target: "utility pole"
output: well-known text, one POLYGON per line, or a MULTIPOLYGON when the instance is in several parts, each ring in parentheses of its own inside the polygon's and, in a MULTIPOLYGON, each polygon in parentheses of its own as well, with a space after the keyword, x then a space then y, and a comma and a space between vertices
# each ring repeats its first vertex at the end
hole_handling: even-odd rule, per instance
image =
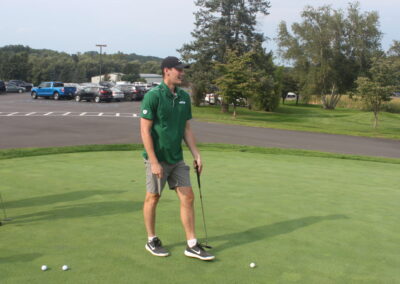
POLYGON ((97 47, 100 47, 100 76, 99 83, 101 82, 102 70, 102 49, 103 47, 107 47, 107 45, 105 44, 96 44, 97 47))

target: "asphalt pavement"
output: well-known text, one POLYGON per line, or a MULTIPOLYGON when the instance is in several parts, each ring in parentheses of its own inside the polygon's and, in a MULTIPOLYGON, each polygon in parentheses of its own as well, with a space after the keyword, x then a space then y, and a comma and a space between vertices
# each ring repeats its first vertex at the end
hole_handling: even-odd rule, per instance
MULTIPOLYGON (((23 94, 0 94, 0 148, 50 147, 57 146, 100 144, 141 143, 139 124, 140 120, 139 116, 140 102, 116 102, 106 103, 78 102, 67 100, 55 101, 41 98, 34 101, 27 92, 23 94)), ((385 157, 400 158, 400 141, 395 140, 315 133, 241 126, 202 122, 194 120, 191 123, 198 143, 224 143, 255 146, 315 150, 327 152, 385 157)))

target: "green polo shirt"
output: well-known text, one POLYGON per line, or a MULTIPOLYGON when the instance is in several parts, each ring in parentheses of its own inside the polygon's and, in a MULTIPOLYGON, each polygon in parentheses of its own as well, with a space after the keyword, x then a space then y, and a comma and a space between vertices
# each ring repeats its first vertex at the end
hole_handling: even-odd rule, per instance
MULTIPOLYGON (((181 146, 184 135, 186 125, 186 121, 192 118, 190 95, 180 88, 175 88, 176 96, 172 93, 166 84, 163 81, 159 86, 152 88, 144 97, 141 104, 141 117, 153 121, 151 132, 153 140, 155 154, 159 162, 165 162, 169 164, 174 164, 183 160, 182 146, 181 146)), ((145 150, 142 157, 149 159, 145 150)))

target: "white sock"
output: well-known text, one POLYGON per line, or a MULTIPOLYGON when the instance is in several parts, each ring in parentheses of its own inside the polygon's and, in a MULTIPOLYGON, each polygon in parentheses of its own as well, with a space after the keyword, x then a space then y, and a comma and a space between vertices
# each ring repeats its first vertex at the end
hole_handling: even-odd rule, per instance
POLYGON ((191 240, 187 240, 187 243, 189 247, 192 247, 196 245, 197 243, 197 239, 189 239, 191 240))
POLYGON ((150 242, 155 238, 157 237, 155 236, 151 237, 148 237, 148 242, 150 242))

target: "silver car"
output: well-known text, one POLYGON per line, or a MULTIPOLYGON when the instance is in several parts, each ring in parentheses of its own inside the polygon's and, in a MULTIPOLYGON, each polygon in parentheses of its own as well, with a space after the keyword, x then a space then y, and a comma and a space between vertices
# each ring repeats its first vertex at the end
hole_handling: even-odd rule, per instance
POLYGON ((119 101, 124 100, 124 93, 118 88, 112 87, 114 88, 111 88, 113 99, 115 101, 119 101))
POLYGON ((12 84, 7 84, 6 87, 6 92, 16 92, 21 93, 26 92, 26 88, 24 87, 19 86, 12 84))

